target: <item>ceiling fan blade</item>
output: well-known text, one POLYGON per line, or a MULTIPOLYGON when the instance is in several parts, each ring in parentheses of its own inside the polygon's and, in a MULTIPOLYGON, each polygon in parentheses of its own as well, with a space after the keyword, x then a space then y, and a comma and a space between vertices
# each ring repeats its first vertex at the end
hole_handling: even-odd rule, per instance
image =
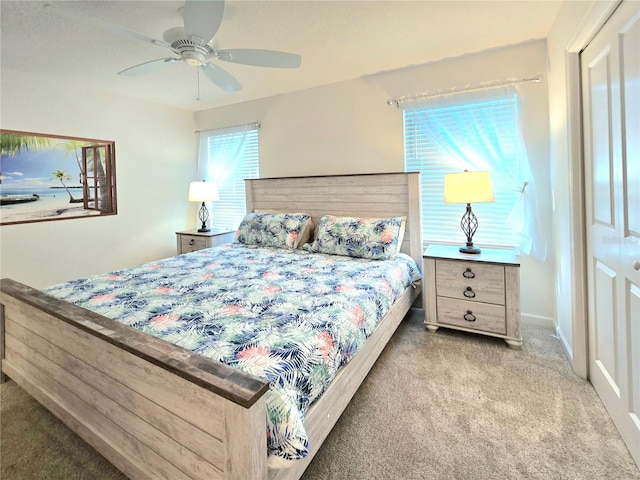
POLYGON ((206 44, 214 37, 220 26, 223 17, 225 4, 224 0, 186 0, 183 13, 184 19, 184 29, 188 40, 194 40, 194 36, 196 41, 202 44, 206 44))
POLYGON ((170 58, 165 58, 151 61, 128 68, 118 73, 118 75, 133 76, 144 74, 156 71, 161 69, 167 66, 175 63, 180 61, 180 59, 169 57, 170 58))
POLYGON ((301 64, 301 55, 272 50, 250 49, 229 49, 217 52, 219 60, 249 65, 266 67, 287 68, 298 68, 301 64))
POLYGON ((242 88, 241 84, 230 74, 220 67, 209 63, 205 63, 200 67, 204 73, 209 79, 210 81, 222 89, 227 92, 233 92, 241 90, 242 88))
POLYGON ((144 34, 130 29, 129 28, 80 13, 70 8, 59 7, 51 4, 46 4, 42 7, 45 9, 73 20, 76 20, 88 25, 92 25, 105 31, 119 35, 127 36, 144 42, 166 47, 171 49, 170 45, 163 41, 155 39, 144 34))

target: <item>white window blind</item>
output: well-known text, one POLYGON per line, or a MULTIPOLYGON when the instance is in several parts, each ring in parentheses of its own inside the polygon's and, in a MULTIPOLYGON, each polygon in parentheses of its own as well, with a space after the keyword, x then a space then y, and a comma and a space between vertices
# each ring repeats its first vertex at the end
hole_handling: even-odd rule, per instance
POLYGON ((205 172, 206 179, 218 185, 219 201, 212 203, 212 226, 216 228, 236 230, 246 213, 246 206, 245 179, 258 178, 259 172, 258 127, 255 123, 250 125, 200 133, 200 152, 199 156, 201 167, 205 172))
POLYGON ((519 166, 520 144, 517 117, 517 96, 513 94, 469 102, 451 101, 404 110, 405 166, 406 171, 421 171, 422 218, 423 238, 426 243, 445 243, 462 244, 466 240, 460 226, 460 220, 465 210, 465 204, 444 204, 444 177, 446 173, 485 170, 490 172, 495 195, 495 202, 471 204, 479 222, 479 227, 473 238, 475 244, 490 246, 517 246, 517 241, 509 218, 520 196, 520 192, 514 187, 513 178, 520 178, 519 166))

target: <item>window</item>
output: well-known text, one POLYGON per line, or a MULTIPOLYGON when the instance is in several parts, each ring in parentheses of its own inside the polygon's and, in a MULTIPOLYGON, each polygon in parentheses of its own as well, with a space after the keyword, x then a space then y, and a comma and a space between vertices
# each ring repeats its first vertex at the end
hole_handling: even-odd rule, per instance
POLYGON ((115 179, 114 172, 115 166, 113 161, 114 153, 114 148, 113 144, 82 146, 82 162, 84 175, 83 184, 84 209, 110 213, 115 207, 115 179))
POLYGON ((530 177, 526 152, 521 142, 518 126, 518 104, 515 89, 505 93, 492 91, 470 94, 460 94, 423 102, 415 101, 403 107, 406 171, 421 171, 422 219, 423 238, 426 243, 464 243, 465 239, 460 227, 460 220, 465 210, 465 205, 444 204, 444 174, 466 170, 490 172, 495 195, 495 203, 473 203, 472 207, 479 221, 479 227, 473 238, 474 242, 481 245, 509 247, 520 246, 519 227, 515 220, 519 212, 524 181, 530 177))
POLYGON ((200 133, 199 170, 206 180, 217 184, 220 199, 212 205, 212 225, 216 228, 236 230, 246 213, 245 179, 259 178, 258 132, 259 123, 249 125, 209 131, 200 133))

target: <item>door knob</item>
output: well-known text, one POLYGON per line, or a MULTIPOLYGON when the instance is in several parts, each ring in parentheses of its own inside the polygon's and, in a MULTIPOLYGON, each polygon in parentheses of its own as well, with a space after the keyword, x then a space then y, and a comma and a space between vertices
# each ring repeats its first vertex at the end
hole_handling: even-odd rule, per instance
POLYGON ((636 270, 640 270, 640 261, 636 260, 633 264, 633 268, 636 270))

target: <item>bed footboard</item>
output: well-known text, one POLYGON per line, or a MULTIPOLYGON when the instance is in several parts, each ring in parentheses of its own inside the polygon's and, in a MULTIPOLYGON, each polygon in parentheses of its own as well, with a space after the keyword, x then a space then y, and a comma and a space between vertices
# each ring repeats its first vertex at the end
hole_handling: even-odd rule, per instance
POLYGON ((268 388, 267 382, 165 342, 9 279, 2 279, 0 291, 0 339, 1 371, 16 382, 131 479, 178 480, 199 479, 258 480, 267 478, 265 393, 268 388))

